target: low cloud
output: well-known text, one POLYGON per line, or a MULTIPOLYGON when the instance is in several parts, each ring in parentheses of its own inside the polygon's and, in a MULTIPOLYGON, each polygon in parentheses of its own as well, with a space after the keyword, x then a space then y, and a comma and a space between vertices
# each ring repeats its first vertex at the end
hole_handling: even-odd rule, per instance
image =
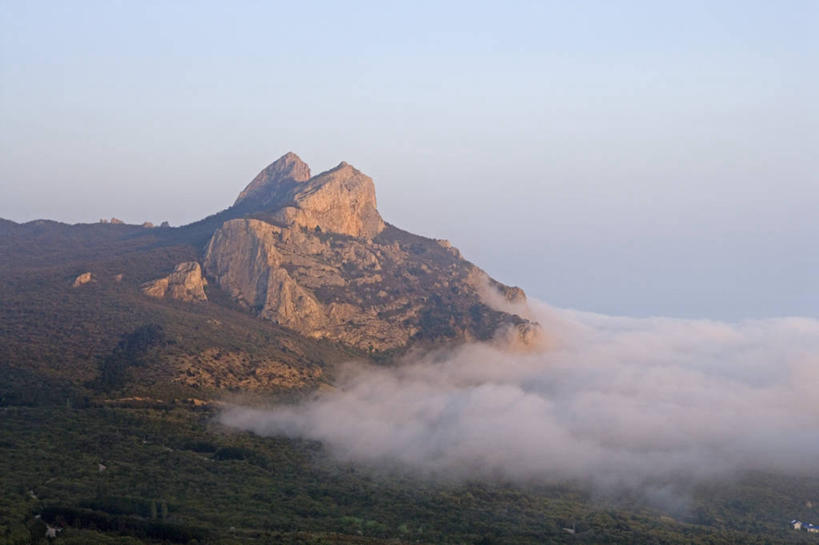
POLYGON ((565 310, 534 303, 527 311, 542 324, 549 341, 547 350, 537 353, 514 353, 483 343, 408 358, 400 366, 385 368, 352 363, 342 368, 338 388, 298 405, 266 410, 235 407, 222 414, 222 423, 264 435, 281 435, 319 440, 341 460, 374 465, 393 464, 435 476, 556 482, 571 479, 604 486, 629 485, 673 481, 690 482, 750 470, 796 473, 819 470, 819 320, 800 318, 757 320, 733 324, 702 320, 622 318, 565 310))

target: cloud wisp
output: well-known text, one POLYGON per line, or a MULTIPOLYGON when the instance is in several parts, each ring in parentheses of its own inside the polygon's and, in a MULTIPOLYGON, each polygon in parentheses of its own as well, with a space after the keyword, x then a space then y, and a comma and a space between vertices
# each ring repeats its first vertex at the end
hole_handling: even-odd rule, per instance
POLYGON ((731 324, 704 320, 632 319, 557 309, 534 303, 528 312, 542 324, 550 340, 550 348, 538 353, 509 352, 493 345, 475 344, 407 359, 402 365, 387 369, 351 363, 343 368, 337 388, 298 405, 269 410, 235 407, 220 415, 224 424, 266 435, 283 435, 322 441, 339 459, 366 464, 396 464, 431 475, 552 482, 578 480, 606 486, 673 480, 694 481, 744 470, 780 471, 794 473, 819 470, 819 320, 799 318, 760 320, 731 324))

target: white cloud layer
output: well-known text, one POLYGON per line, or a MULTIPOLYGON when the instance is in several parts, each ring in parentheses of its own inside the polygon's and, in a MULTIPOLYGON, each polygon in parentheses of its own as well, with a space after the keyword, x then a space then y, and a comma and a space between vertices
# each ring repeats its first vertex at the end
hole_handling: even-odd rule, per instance
POLYGON ((235 407, 222 414, 222 423, 264 435, 284 435, 322 441, 340 459, 369 464, 397 464, 434 475, 552 481, 577 479, 599 485, 638 484, 660 480, 693 481, 750 469, 794 473, 819 470, 819 320, 797 318, 758 320, 732 324, 702 320, 621 318, 557 309, 535 303, 530 310, 549 336, 549 348, 537 354, 513 353, 485 344, 470 344, 457 349, 410 358, 402 365, 385 369, 353 363, 343 368, 338 388, 299 405, 263 410, 235 407))

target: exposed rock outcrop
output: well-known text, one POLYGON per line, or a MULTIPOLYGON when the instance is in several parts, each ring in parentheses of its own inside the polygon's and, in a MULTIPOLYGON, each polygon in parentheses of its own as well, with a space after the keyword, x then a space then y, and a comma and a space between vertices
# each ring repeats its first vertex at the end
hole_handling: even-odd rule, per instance
POLYGON ((343 162, 335 168, 310 178, 310 168, 293 153, 288 153, 265 169, 242 191, 233 207, 243 212, 267 212, 271 221, 290 226, 297 226, 312 230, 344 234, 355 237, 372 238, 384 229, 385 225, 376 208, 375 188, 372 179, 348 164, 343 162))
POLYGON ((436 241, 413 235, 388 226, 376 239, 351 238, 290 226, 275 225, 256 219, 235 219, 227 222, 214 234, 207 248, 204 263, 205 273, 240 303, 263 318, 269 319, 311 337, 332 339, 364 349, 381 350, 404 347, 414 340, 457 339, 491 339, 499 327, 528 323, 522 318, 492 309, 482 299, 475 278, 488 278, 485 273, 436 241))
POLYGON ((206 301, 207 297, 204 290, 205 282, 199 262, 184 262, 177 265, 172 273, 165 277, 143 284, 141 289, 144 294, 158 298, 169 298, 184 301, 206 301))
POLYGON ((526 304, 526 296, 524 290, 518 287, 508 286, 499 282, 492 278, 481 269, 474 267, 466 280, 480 295, 483 301, 491 307, 501 311, 518 313, 523 309, 515 308, 526 304))
POLYGON ((289 152, 261 171, 239 195, 233 206, 241 205, 259 210, 276 208, 291 190, 295 184, 305 182, 310 179, 310 169, 296 154, 289 152))
POLYGON ((319 175, 300 186, 296 186, 292 194, 292 203, 275 212, 273 218, 288 225, 297 225, 309 229, 344 234, 356 237, 372 238, 382 231, 385 225, 376 208, 375 188, 372 179, 362 173, 347 163, 343 162, 335 168, 319 175))
POLYGON ((314 296, 300 287, 283 267, 284 261, 273 240, 281 235, 283 229, 252 218, 227 221, 214 235, 207 249, 204 262, 207 273, 237 300, 247 307, 255 310, 263 317, 300 331, 313 331, 323 325, 325 318, 320 305, 314 296))
MULTIPOLYGON (((440 341, 519 339, 521 345, 530 345, 535 327, 513 309, 526 300, 522 290, 498 283, 468 261, 448 242, 413 235, 386 224, 378 213, 373 180, 345 162, 312 178, 309 167, 291 152, 263 169, 241 193, 230 208, 197 225, 202 229, 213 228, 201 264, 208 279, 253 314, 312 338, 329 339, 370 351, 402 349, 416 342, 433 343, 440 341)), ((206 300, 198 263, 181 263, 172 274, 142 286, 147 295, 185 300, 206 300)))
POLYGON ((81 286, 89 283, 96 282, 95 276, 90 272, 86 272, 77 276, 74 281, 72 285, 73 288, 77 288, 81 286))

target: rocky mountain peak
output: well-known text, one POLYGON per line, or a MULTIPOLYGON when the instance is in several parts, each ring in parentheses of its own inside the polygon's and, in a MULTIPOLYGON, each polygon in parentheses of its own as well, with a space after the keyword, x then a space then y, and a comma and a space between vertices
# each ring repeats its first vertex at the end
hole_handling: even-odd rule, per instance
POLYGON ((461 258, 458 252, 435 241, 388 226, 375 238, 325 236, 319 232, 253 218, 238 218, 226 222, 214 233, 205 252, 203 266, 209 278, 241 305, 258 315, 309 337, 330 339, 365 350, 389 350, 405 348, 414 342, 428 342, 440 340, 486 340, 503 337, 504 342, 522 347, 533 346, 539 328, 519 316, 503 311, 513 303, 525 304, 525 296, 521 289, 508 287, 493 280, 484 272, 461 258))
POLYGON ((235 201, 234 206, 242 204, 251 204, 261 208, 274 204, 279 197, 294 185, 300 183, 308 181, 311 177, 310 168, 294 152, 289 152, 269 165, 258 174, 239 195, 235 201))
POLYGON ((289 225, 294 224, 308 229, 339 233, 361 238, 372 238, 384 229, 385 225, 376 208, 375 186, 372 179, 344 161, 336 167, 312 178, 305 183, 293 187, 288 200, 288 205, 277 211, 274 216, 276 220, 289 225))
MULTIPOLYGON (((263 319, 268 319, 308 337, 330 339, 365 350, 401 350, 416 342, 428 343, 437 340, 487 340, 500 335, 512 336, 528 347, 538 327, 506 309, 510 303, 525 303, 522 290, 502 285, 463 258, 451 244, 413 235, 386 224, 377 210, 374 181, 347 161, 311 177, 307 165, 290 152, 261 172, 245 190, 212 234, 201 263, 207 277, 239 304, 263 319)), ((170 280, 160 279, 142 289, 146 294, 166 297, 170 280)))
POLYGON ((376 208, 375 189, 372 179, 344 161, 335 167, 311 178, 309 167, 291 151, 260 172, 240 194, 231 210, 229 217, 261 216, 276 223, 313 230, 343 234, 359 238, 372 238, 382 231, 385 225, 376 208))

